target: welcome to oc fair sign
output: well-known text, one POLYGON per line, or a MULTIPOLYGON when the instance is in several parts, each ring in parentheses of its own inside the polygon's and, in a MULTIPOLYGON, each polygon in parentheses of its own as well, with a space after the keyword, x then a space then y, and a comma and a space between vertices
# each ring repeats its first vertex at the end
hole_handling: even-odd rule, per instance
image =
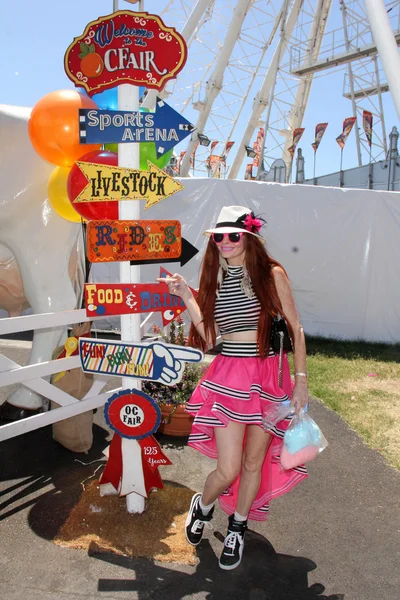
POLYGON ((98 19, 89 23, 81 36, 75 38, 67 50, 64 58, 65 72, 77 87, 84 87, 90 96, 123 83, 130 83, 160 90, 164 87, 168 80, 175 78, 185 65, 187 54, 185 39, 173 27, 167 27, 159 16, 144 12, 118 11, 110 15, 98 19))

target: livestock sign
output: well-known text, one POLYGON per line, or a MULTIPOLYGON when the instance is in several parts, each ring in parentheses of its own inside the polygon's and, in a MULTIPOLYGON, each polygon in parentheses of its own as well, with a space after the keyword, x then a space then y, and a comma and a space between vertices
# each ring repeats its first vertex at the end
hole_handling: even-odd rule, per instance
POLYGON ((175 180, 160 169, 148 161, 149 170, 145 171, 101 164, 77 161, 76 164, 87 179, 87 184, 73 201, 74 204, 81 203, 135 200, 146 200, 144 210, 152 206, 183 189, 183 185, 175 180))

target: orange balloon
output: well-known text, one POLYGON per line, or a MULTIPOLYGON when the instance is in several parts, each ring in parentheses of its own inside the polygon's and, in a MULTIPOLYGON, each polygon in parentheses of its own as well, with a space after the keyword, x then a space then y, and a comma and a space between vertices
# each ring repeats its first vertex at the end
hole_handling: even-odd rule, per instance
POLYGON ((88 145, 79 143, 79 108, 98 108, 95 102, 88 97, 73 90, 61 90, 49 93, 39 100, 33 108, 29 122, 29 133, 32 144, 38 154, 47 161, 56 165, 64 167, 72 166, 81 156, 89 152, 100 150, 101 145, 97 144, 88 145))

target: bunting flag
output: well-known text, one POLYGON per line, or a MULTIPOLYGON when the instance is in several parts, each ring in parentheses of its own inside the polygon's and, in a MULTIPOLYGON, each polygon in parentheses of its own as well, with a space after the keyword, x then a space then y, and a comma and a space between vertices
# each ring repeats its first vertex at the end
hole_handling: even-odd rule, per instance
POLYGON ((229 153, 232 147, 235 143, 234 141, 228 141, 225 146, 224 150, 220 158, 221 158, 221 163, 225 168, 226 166, 226 160, 229 153))
POLYGON ((314 152, 316 152, 318 148, 324 134, 327 128, 328 124, 329 123, 321 123, 316 125, 315 132, 315 139, 313 144, 312 142, 312 147, 314 150, 314 152))
POLYGON ((293 158, 296 148, 302 136, 305 129, 303 128, 296 128, 293 132, 293 137, 292 144, 293 145, 288 148, 289 155, 293 158))
POLYGON ((370 148, 371 148, 372 144, 373 122, 373 117, 372 113, 366 110, 363 110, 363 126, 366 137, 370 148))
POLYGON ((246 180, 253 180, 252 171, 252 167, 253 167, 252 163, 248 163, 246 166, 246 168, 244 178, 246 180))
POLYGON ((215 156, 217 155, 213 155, 213 151, 216 146, 218 145, 219 141, 212 141, 210 149, 210 153, 205 162, 206 167, 209 172, 209 176, 213 177, 212 171, 213 167, 215 169, 216 158, 220 158, 215 156))
POLYGON ((231 149, 235 143, 234 141, 228 141, 226 144, 223 154, 223 156, 227 157, 231 149))
POLYGON ((218 145, 219 141, 214 141, 211 143, 210 150, 210 157, 213 153, 214 148, 218 145))
POLYGON ((253 159, 252 167, 257 167, 259 166, 261 154, 264 142, 264 128, 260 128, 257 135, 256 142, 254 142, 253 147, 256 153, 256 155, 253 159))
POLYGON ((342 150, 343 150, 344 147, 347 139, 351 131, 356 120, 356 117, 348 117, 350 118, 346 118, 343 122, 343 130, 341 134, 336 138, 336 140, 342 150))
POLYGON ((186 152, 184 151, 182 152, 181 152, 177 162, 176 169, 178 173, 180 173, 180 169, 183 158, 185 156, 186 152))
MULTIPOLYGON (((190 166, 194 168, 195 160, 195 154, 197 149, 199 145, 199 143, 197 140, 190 156, 190 166)), ((178 174, 180 173, 180 169, 182 161, 186 153, 186 151, 182 151, 177 161, 176 166, 174 170, 178 172, 178 174)))
POLYGON ((199 141, 196 141, 195 145, 190 156, 190 163, 191 167, 194 167, 195 161, 195 154, 197 149, 199 145, 199 141))
POLYGON ((211 177, 220 178, 221 164, 221 157, 218 155, 210 155, 206 160, 206 166, 209 172, 209 176, 211 177))

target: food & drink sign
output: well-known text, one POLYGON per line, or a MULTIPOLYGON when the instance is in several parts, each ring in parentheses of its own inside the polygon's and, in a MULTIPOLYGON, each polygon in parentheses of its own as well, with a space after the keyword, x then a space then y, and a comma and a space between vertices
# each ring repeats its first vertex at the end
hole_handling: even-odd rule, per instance
POLYGON ((187 54, 185 39, 172 27, 167 27, 159 16, 146 13, 122 10, 89 23, 81 36, 75 38, 66 51, 64 62, 66 74, 77 87, 83 87, 90 96, 123 83, 129 83, 159 90, 163 89, 168 80, 175 78, 185 65, 187 54))

